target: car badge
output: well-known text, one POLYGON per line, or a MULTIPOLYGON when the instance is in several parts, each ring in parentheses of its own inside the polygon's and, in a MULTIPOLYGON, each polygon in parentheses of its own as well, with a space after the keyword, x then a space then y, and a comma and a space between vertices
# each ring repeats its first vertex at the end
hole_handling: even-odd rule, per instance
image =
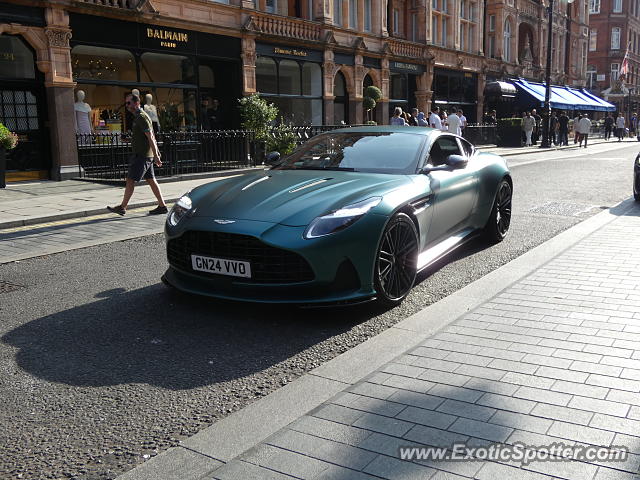
POLYGON ((214 222, 220 224, 224 225, 228 224, 235 223, 235 220, 219 219, 215 219, 214 222))

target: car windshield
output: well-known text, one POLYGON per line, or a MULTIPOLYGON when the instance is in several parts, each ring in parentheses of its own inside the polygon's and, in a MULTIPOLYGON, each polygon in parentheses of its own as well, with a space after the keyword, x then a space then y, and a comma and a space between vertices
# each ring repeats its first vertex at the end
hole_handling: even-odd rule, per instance
POLYGON ((422 135, 394 132, 343 132, 323 134, 314 137, 297 149, 273 169, 339 170, 376 173, 403 174, 413 174, 416 170, 420 148, 426 137, 422 135))

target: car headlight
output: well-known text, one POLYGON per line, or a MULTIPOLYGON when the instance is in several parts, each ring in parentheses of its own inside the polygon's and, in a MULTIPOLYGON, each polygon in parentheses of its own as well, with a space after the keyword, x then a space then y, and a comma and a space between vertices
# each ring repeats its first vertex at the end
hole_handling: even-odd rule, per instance
POLYGON ((344 207, 316 218, 310 223, 304 233, 304 238, 310 239, 328 235, 338 232, 350 226, 382 201, 382 197, 372 197, 367 199, 344 207))
POLYGON ((167 218, 167 221, 170 226, 176 226, 180 221, 192 208, 192 201, 188 193, 180 198, 174 205, 171 210, 167 218))

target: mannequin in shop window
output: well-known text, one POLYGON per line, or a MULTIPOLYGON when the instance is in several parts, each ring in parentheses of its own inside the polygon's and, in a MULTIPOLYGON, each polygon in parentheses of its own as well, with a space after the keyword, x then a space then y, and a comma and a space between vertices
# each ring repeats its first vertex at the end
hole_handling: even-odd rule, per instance
POLYGON ((91 108, 88 103, 84 102, 85 96, 85 92, 79 89, 76 94, 76 101, 74 105, 76 134, 91 134, 92 132, 90 116, 91 114, 91 108))
POLYGON ((152 122, 153 129, 155 134, 157 135, 159 131, 159 120, 157 111, 156 106, 152 104, 153 98, 152 94, 145 94, 145 104, 143 108, 145 112, 149 117, 152 122))

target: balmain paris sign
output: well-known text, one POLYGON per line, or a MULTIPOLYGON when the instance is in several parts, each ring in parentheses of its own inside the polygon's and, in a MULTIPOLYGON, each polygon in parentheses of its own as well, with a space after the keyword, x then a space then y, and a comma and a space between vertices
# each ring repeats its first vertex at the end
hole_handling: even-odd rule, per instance
POLYGON ((145 26, 142 31, 142 35, 143 45, 147 48, 181 50, 194 50, 194 43, 191 37, 193 32, 188 32, 164 28, 156 26, 145 26))

